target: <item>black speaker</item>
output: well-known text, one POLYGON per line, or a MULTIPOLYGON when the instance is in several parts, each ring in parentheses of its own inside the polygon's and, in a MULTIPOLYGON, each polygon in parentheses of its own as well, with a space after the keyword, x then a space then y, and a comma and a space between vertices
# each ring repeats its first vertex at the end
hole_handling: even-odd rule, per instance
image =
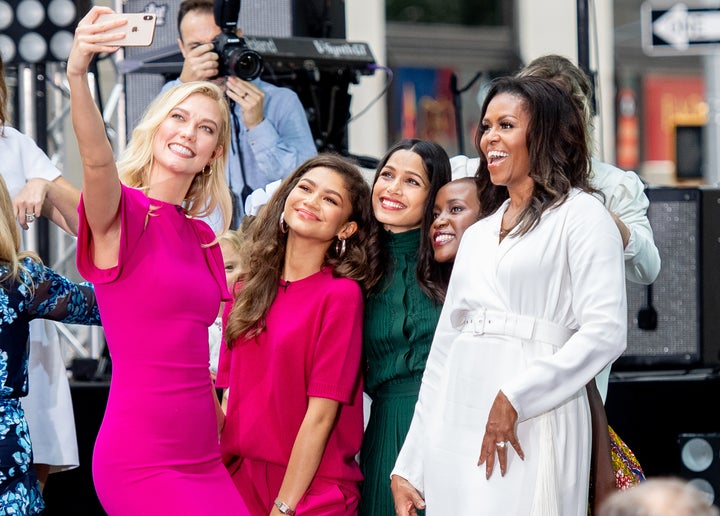
POLYGON ((701 289, 702 309, 701 315, 702 337, 702 350, 703 366, 717 368, 720 363, 720 190, 716 188, 700 188, 702 211, 703 215, 701 221, 701 253, 702 275, 701 289))
POLYGON ((646 191, 650 202, 648 216, 662 262, 660 274, 654 284, 648 287, 627 281, 628 311, 628 347, 615 364, 618 369, 628 369, 642 367, 714 367, 720 363, 720 320, 720 268, 716 266, 720 257, 720 190, 699 188, 651 188, 646 191))
POLYGON ((691 433, 686 433, 678 435, 678 443, 680 450, 680 476, 687 479, 689 483, 707 495, 710 503, 716 504, 720 499, 720 433, 709 433, 705 434, 691 433))
POLYGON ((616 367, 687 365, 698 363, 700 359, 700 316, 699 312, 700 294, 700 242, 701 198, 699 189, 655 188, 646 191, 650 202, 648 216, 662 263, 659 276, 650 288, 627 281, 628 319, 628 338, 626 352, 616 361, 616 367))
POLYGON ((681 460, 678 436, 685 433, 712 433, 720 431, 716 418, 713 414, 712 401, 720 397, 720 376, 705 372, 665 371, 648 370, 628 372, 612 372, 605 407, 609 423, 637 457, 647 478, 658 476, 680 476, 681 460))

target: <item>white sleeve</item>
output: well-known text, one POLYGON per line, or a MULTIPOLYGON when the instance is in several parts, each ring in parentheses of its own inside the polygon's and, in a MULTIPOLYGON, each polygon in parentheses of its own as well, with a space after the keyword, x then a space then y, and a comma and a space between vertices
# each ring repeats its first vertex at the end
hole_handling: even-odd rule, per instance
POLYGON ((605 205, 612 212, 627 226, 631 233, 630 239, 624 251, 625 265, 625 272, 627 279, 633 282, 646 285, 654 282, 660 271, 661 262, 659 252, 654 242, 652 229, 647 216, 649 201, 645 193, 644 185, 638 176, 633 171, 624 171, 608 164, 593 161, 593 170, 596 175, 606 175, 615 177, 604 185, 598 185, 605 196, 605 205))
POLYGON ((425 423, 430 420, 432 407, 437 407, 437 398, 443 381, 445 365, 454 336, 457 332, 450 323, 452 286, 451 280, 437 327, 423 375, 422 383, 409 431, 391 474, 401 476, 409 482, 424 496, 425 485, 424 478, 423 450, 425 449, 425 423))
POLYGON ((37 145, 30 137, 18 132, 18 140, 23 163, 23 169, 26 179, 40 178, 52 181, 59 177, 62 173, 53 164, 48 157, 37 145))
POLYGON ((627 321, 625 283, 623 271, 622 244, 619 232, 612 219, 600 203, 587 197, 591 202, 574 203, 567 216, 567 229, 558 237, 567 239, 567 255, 558 261, 558 266, 567 266, 572 310, 579 329, 564 345, 553 354, 533 360, 521 374, 503 384, 500 388, 518 412, 519 422, 541 414, 558 406, 579 391, 607 365, 616 359, 625 350, 627 321))
POLYGON ((15 197, 24 186, 28 179, 40 178, 52 181, 62 175, 46 155, 31 138, 21 133, 12 127, 6 126, 3 134, 0 138, 0 154, 2 158, 0 162, 0 173, 5 181, 11 197, 15 197))
MULTIPOLYGON (((458 334, 458 330, 453 327, 450 316, 453 311, 453 303, 455 287, 453 277, 451 277, 446 297, 433 340, 423 376, 418 400, 416 404, 410 428, 391 474, 407 479, 424 497, 424 470, 423 451, 425 447, 425 425, 432 417, 432 410, 438 406, 437 398, 440 392, 445 372, 445 366, 452 343, 458 334)), ((460 247, 462 249, 462 241, 460 247)))

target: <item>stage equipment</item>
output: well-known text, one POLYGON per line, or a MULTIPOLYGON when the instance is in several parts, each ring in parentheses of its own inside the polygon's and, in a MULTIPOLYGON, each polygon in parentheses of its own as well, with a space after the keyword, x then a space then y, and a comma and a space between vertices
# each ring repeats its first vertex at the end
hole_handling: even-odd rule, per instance
MULTIPOLYGON (((64 82, 64 63, 72 46, 73 35, 78 19, 85 15, 92 5, 91 0, 51 0, 41 2, 37 0, 0 0, 0 45, 9 92, 9 101, 12 123, 23 133, 32 139, 62 171, 65 151, 63 123, 69 112, 69 93, 64 82)), ((51 226, 46 218, 41 218, 31 225, 25 237, 26 248, 38 253, 45 263, 50 264, 53 269, 67 276, 76 274, 74 263, 74 240, 57 227, 51 226)), ((55 322, 59 330, 62 344, 69 343, 71 356, 98 356, 103 343, 102 330, 98 327, 77 329, 55 322)))
POLYGON ((215 0, 214 16, 216 24, 223 30, 213 41, 213 51, 219 55, 219 76, 233 75, 248 81, 255 79, 260 76, 263 68, 262 57, 256 52, 248 47, 243 37, 237 36, 237 23, 240 10, 240 0, 215 0))
MULTIPOLYGON (((348 92, 349 85, 358 83, 360 76, 373 74, 376 68, 374 57, 367 43, 333 39, 311 38, 289 38, 248 36, 245 40, 248 47, 262 56, 264 67, 261 77, 268 82, 293 89, 298 95, 305 109, 316 146, 319 151, 331 151, 342 152, 347 150, 347 126, 351 97, 348 92)), ((118 71, 126 75, 126 84, 133 82, 136 76, 149 77, 158 82, 155 92, 147 102, 156 96, 165 80, 161 77, 171 78, 180 74, 183 59, 175 43, 134 57, 129 57, 118 63, 118 71)), ((128 90, 128 121, 131 127, 138 121, 142 113, 128 90)))
MULTIPOLYGON (((258 52, 265 64, 260 78, 276 85, 288 87, 297 93, 306 111, 317 150, 333 150, 343 153, 347 148, 347 124, 351 97, 348 92, 349 84, 357 83, 361 75, 372 75, 375 69, 375 61, 368 44, 345 41, 344 4, 339 0, 268 0, 243 3, 237 26, 245 31, 243 36, 248 49, 258 52)), ((177 45, 177 3, 172 2, 161 4, 144 1, 116 1, 116 10, 122 9, 126 12, 154 12, 159 17, 153 45, 147 49, 126 49, 122 60, 118 61, 118 71, 124 75, 126 110, 124 134, 129 136, 147 106, 159 93, 164 83, 180 75, 183 60, 177 45)))
MULTIPOLYGON (((708 370, 696 370, 692 372, 647 370, 628 372, 612 372, 610 380, 607 398, 605 406, 608 422, 636 455, 647 477, 666 476, 681 476, 681 448, 678 444, 678 436, 687 433, 703 434, 718 432, 717 420, 712 415, 712 401, 720 397, 720 377, 708 370)), ((716 445, 715 460, 719 459, 716 445)))
POLYGON ((695 433, 683 433, 678 436, 678 442, 680 450, 680 476, 688 480, 690 484, 697 488, 708 496, 710 503, 716 504, 720 499, 720 433, 709 433, 705 434, 695 433))
POLYGON ((694 188, 651 188, 646 191, 650 202, 648 215, 662 262, 660 274, 654 284, 647 287, 627 281, 628 305, 628 348, 613 367, 620 369, 631 369, 639 367, 669 368, 676 367, 716 367, 720 362, 720 321, 720 269, 716 265, 720 255, 720 191, 716 189, 694 188))
POLYGON ((7 67, 21 63, 36 63, 67 60, 70 51, 78 15, 76 3, 71 0, 52 0, 48 2, 41 2, 37 0, 0 0, 0 52, 7 67))

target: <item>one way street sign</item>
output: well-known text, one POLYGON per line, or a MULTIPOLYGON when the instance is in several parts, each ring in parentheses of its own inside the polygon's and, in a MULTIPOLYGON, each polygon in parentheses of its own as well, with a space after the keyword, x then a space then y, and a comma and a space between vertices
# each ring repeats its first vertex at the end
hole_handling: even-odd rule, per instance
POLYGON ((650 2, 644 2, 642 6, 641 16, 642 26, 642 42, 645 53, 650 55, 708 54, 720 52, 720 8, 689 7, 681 3, 676 4, 669 8, 661 9, 653 7, 650 2))

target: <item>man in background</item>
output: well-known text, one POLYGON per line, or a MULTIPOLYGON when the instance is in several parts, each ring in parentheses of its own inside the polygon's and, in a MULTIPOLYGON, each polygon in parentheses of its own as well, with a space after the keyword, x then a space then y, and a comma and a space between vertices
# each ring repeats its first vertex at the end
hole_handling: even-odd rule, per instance
POLYGON ((283 179, 302 163, 317 153, 304 109, 297 95, 291 89, 275 86, 258 78, 251 81, 246 81, 234 76, 218 77, 219 57, 213 50, 213 40, 221 31, 214 19, 214 0, 183 0, 178 11, 178 44, 184 59, 182 71, 178 79, 165 84, 163 91, 179 83, 200 80, 216 80, 225 86, 231 109, 231 145, 226 174, 233 196, 233 219, 232 228, 236 228, 244 213, 244 201, 253 190, 261 188, 274 181, 283 179))

